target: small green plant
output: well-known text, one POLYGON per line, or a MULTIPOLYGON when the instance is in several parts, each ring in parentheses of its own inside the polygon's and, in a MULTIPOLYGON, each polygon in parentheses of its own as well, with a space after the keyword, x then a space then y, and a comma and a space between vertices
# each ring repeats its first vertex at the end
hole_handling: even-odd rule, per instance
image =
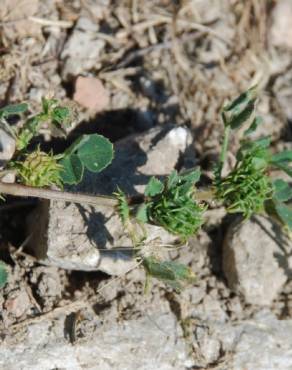
MULTIPOLYGON (((252 141, 251 136, 262 122, 261 118, 256 115, 257 91, 256 87, 252 87, 222 109, 222 119, 224 126, 223 140, 219 160, 215 167, 212 187, 203 190, 196 187, 200 179, 200 170, 196 169, 181 173, 174 171, 163 181, 153 176, 147 184, 143 195, 136 197, 128 197, 120 188, 110 197, 85 195, 53 190, 48 187, 54 186, 62 189, 65 184, 76 184, 81 181, 85 170, 98 173, 108 166, 113 158, 113 146, 107 139, 97 134, 80 136, 63 154, 44 153, 39 147, 33 150, 28 150, 33 139, 38 133, 44 123, 56 127, 65 133, 73 115, 68 107, 60 105, 58 101, 53 99, 44 99, 42 103, 42 111, 26 120, 20 129, 12 132, 6 120, 12 115, 22 115, 29 109, 25 103, 6 107, 0 110, 0 123, 16 137, 17 149, 13 158, 4 168, 3 172, 14 170, 18 184, 5 184, 0 182, 0 192, 15 195, 40 197, 115 207, 132 242, 134 254, 144 267, 148 277, 154 277, 161 280, 177 290, 187 283, 192 283, 195 277, 191 270, 178 262, 170 260, 161 260, 158 253, 159 245, 149 252, 145 253, 145 243, 148 243, 145 224, 149 223, 161 226, 171 233, 177 236, 181 243, 185 243, 190 236, 195 235, 204 223, 204 213, 210 201, 225 205, 228 213, 239 213, 246 219, 257 213, 266 213, 282 224, 285 230, 292 231, 292 189, 289 183, 281 179, 272 179, 271 174, 274 168, 282 170, 292 177, 292 151, 284 151, 274 155, 270 149, 271 140, 268 136, 252 141), (236 132, 246 124, 246 127, 236 157, 236 163, 225 176, 223 170, 226 163, 230 135, 236 132)), ((7 277, 5 266, 0 263, 0 286, 4 284, 7 277)))
POLYGON ((206 207, 195 200, 195 185, 200 177, 200 171, 196 170, 185 174, 178 175, 177 171, 173 171, 167 179, 164 184, 159 180, 153 177, 150 180, 145 190, 145 200, 143 205, 139 207, 137 214, 137 219, 143 222, 151 222, 161 226, 170 232, 177 235, 186 240, 190 236, 195 234, 203 223, 203 213, 206 207))

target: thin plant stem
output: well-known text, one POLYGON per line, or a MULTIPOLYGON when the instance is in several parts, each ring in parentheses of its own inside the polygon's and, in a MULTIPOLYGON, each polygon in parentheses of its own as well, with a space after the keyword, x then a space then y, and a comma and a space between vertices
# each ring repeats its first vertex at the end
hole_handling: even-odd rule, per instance
MULTIPOLYGON (((87 204, 95 206, 103 206, 115 208, 118 204, 118 200, 112 196, 96 195, 90 195, 78 193, 74 193, 63 191, 48 189, 34 187, 17 184, 11 184, 5 183, 0 181, 0 193, 16 196, 25 197, 32 197, 53 200, 57 200, 83 204, 87 204)), ((204 189, 196 189, 195 195, 195 199, 199 201, 211 201, 214 197, 214 190, 211 188, 206 188, 204 189)), ((141 204, 145 200, 143 196, 134 196, 128 198, 129 205, 141 204)))
POLYGON ((89 195, 49 189, 26 186, 18 184, 11 184, 0 182, 0 193, 8 194, 14 196, 33 197, 54 200, 59 200, 71 202, 76 203, 87 204, 95 206, 101 206, 114 207, 119 203, 114 197, 99 195, 89 195))

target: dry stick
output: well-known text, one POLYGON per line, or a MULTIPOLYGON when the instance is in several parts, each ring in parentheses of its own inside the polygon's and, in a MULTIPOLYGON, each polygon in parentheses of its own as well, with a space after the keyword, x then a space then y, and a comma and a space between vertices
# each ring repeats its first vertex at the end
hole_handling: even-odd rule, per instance
MULTIPOLYGON (((89 195, 48 189, 26 186, 18 184, 11 184, 0 182, 0 194, 2 193, 11 195, 15 196, 30 197, 34 197, 52 200, 58 200, 72 202, 74 203, 87 204, 95 206, 103 206, 115 208, 118 204, 118 200, 113 197, 109 196, 99 195, 89 195)), ((201 201, 206 201, 214 199, 214 190, 210 189, 204 190, 197 190, 195 194, 195 199, 201 201)), ((143 203, 144 197, 141 195, 128 198, 128 201, 130 205, 143 203)))
POLYGON ((115 198, 108 196, 96 195, 96 196, 77 193, 47 189, 33 187, 16 184, 11 184, 0 182, 0 193, 2 193, 17 196, 30 197, 34 197, 53 200, 59 200, 71 202, 76 203, 87 204, 95 206, 101 206, 114 207, 119 203, 115 198))

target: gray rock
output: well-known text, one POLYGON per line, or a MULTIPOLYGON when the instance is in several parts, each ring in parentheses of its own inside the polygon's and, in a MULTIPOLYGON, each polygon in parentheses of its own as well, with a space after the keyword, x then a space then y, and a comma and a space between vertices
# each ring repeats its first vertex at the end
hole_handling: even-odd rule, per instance
POLYGON ((60 58, 65 61, 62 72, 63 78, 66 79, 71 76, 76 76, 90 70, 94 67, 96 67, 101 53, 105 45, 105 41, 98 38, 97 33, 99 28, 98 25, 87 18, 81 17, 76 24, 72 34, 66 43, 60 58))
MULTIPOLYGON (((222 323, 209 321, 205 322, 194 318, 184 323, 184 334, 174 315, 164 307, 151 312, 151 316, 140 317, 134 320, 119 322, 112 320, 105 322, 103 317, 91 316, 89 328, 84 323, 87 334, 72 344, 64 334, 64 316, 53 322, 49 320, 38 321, 28 326, 25 332, 18 330, 18 337, 14 336, 5 338, 0 347, 0 368, 4 370, 49 370, 53 369, 76 370, 86 369, 97 370, 101 369, 108 370, 147 370, 151 369, 164 370, 184 370, 190 368, 215 368, 219 370, 292 370, 292 320, 278 320, 270 311, 261 311, 253 319, 236 323, 222 323), (193 353, 190 359, 190 349, 193 353), (183 337, 187 332, 187 338, 183 337)), ((83 318, 88 316, 83 313, 83 318)))
POLYGON ((59 329, 49 321, 34 324, 29 327, 21 342, 17 344, 4 342, 0 347, 0 369, 5 370, 49 370, 53 369, 74 370, 90 369, 95 370, 137 370, 147 370, 151 369, 164 370, 182 370, 193 364, 188 358, 181 328, 178 326, 174 315, 168 312, 160 312, 147 317, 120 323, 102 324, 101 319, 97 324, 97 329, 91 336, 72 344, 64 337, 64 326, 59 324, 59 329))
POLYGON ((10 135, 4 130, 0 128, 0 164, 11 159, 15 151, 15 142, 14 138, 10 135))
MULTIPOLYGON (((65 269, 86 270, 101 270, 109 274, 120 275, 132 268, 137 264, 131 257, 131 253, 121 252, 121 248, 130 249, 131 242, 126 234, 118 216, 113 209, 105 207, 95 207, 57 201, 46 201, 41 203, 35 214, 31 216, 29 228, 33 235, 31 239, 31 245, 35 250, 36 255, 45 262, 65 269)), ((172 171, 183 153, 191 143, 192 139, 189 131, 181 127, 168 126, 163 128, 159 127, 151 130, 145 134, 130 137, 117 143, 115 150, 115 159, 109 167, 99 175, 87 173, 81 184, 72 190, 92 194, 112 194, 119 187, 129 194, 136 194, 143 190, 151 175, 167 175, 172 171)), ((176 238, 157 226, 146 225, 149 241, 158 238, 162 244, 172 243, 176 238)))
POLYGON ((243 295, 246 301, 251 304, 262 305, 270 305, 286 282, 289 271, 287 255, 289 247, 291 250, 291 242, 285 238, 278 225, 262 216, 257 216, 252 219, 243 222, 237 221, 229 228, 224 242, 223 251, 223 269, 229 285, 231 289, 238 293, 243 295))
POLYGON ((234 324, 230 323, 206 322, 204 323, 194 320, 189 329, 192 327, 190 340, 192 344, 195 366, 204 368, 216 364, 216 370, 288 370, 292 370, 292 320, 277 320, 274 315, 267 311, 261 311, 254 319, 234 324))

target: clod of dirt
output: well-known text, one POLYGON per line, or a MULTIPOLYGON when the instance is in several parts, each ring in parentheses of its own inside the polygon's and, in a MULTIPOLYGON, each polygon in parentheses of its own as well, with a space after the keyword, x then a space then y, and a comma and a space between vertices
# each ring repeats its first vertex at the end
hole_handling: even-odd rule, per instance
POLYGON ((100 55, 105 45, 105 41, 100 39, 96 34, 99 29, 98 25, 89 19, 81 16, 75 26, 73 32, 64 47, 61 57, 65 62, 62 72, 63 77, 65 80, 71 76, 76 76, 85 72, 97 66, 100 55))
POLYGON ((99 79, 91 77, 85 77, 79 76, 76 81, 75 86, 75 92, 73 98, 77 103, 93 112, 99 112, 107 108, 109 101, 109 96, 108 92, 104 87, 102 83, 99 79))
POLYGON ((64 287, 61 280, 60 272, 57 268, 48 266, 42 267, 35 267, 31 272, 30 280, 36 287, 35 291, 41 302, 43 309, 43 311, 47 311, 51 309, 60 299, 62 295, 64 287))
POLYGON ((18 290, 14 291, 11 291, 8 296, 4 304, 4 306, 7 315, 11 315, 12 317, 19 318, 30 308, 30 304, 31 304, 29 296, 25 290, 18 290))
POLYGON ((270 305, 275 298, 287 280, 289 267, 288 264, 288 247, 292 245, 284 236, 281 232, 280 228, 273 222, 261 216, 257 216, 244 222, 238 221, 231 225, 226 236, 223 247, 223 269, 229 285, 236 292, 243 295, 247 303, 258 305, 270 305))
POLYGON ((37 37, 41 37, 41 29, 40 25, 35 22, 31 19, 29 17, 36 15, 39 7, 39 0, 29 0, 25 1, 13 0, 2 0, 0 10, 0 19, 3 24, 3 31, 4 35, 7 40, 12 41, 18 40, 30 36, 37 37))
POLYGON ((270 31, 270 39, 273 46, 283 47, 291 49, 292 47, 292 32, 291 28, 292 16, 292 2, 289 0, 281 0, 277 1, 276 5, 273 11, 272 18, 272 25, 270 31))

